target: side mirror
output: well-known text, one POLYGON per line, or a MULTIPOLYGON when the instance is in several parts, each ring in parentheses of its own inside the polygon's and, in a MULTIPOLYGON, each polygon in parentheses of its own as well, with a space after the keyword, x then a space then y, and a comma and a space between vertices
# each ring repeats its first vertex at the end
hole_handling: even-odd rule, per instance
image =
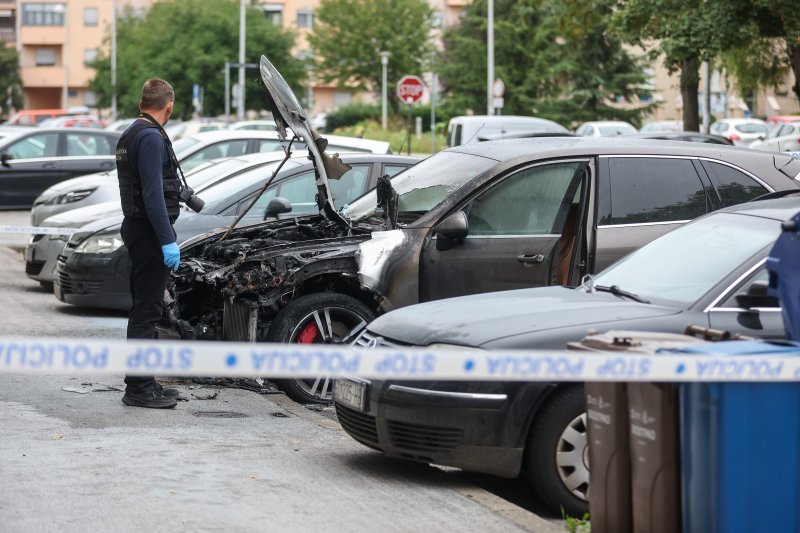
POLYGON ((0 155, 0 162, 3 166, 10 167, 9 163, 7 162, 14 158, 9 154, 10 153, 4 152, 0 155))
POLYGON ((749 286, 746 293, 738 294, 735 295, 735 300, 738 306, 746 309, 761 308, 776 308, 780 307, 780 303, 776 297, 768 295, 768 281, 756 281, 749 286))
POLYGON ((287 199, 283 197, 276 197, 271 200, 268 205, 265 212, 265 220, 268 218, 275 218, 280 214, 287 213, 292 211, 292 206, 291 202, 287 199))
POLYGON ((463 211, 457 211, 446 218, 434 228, 434 234, 438 237, 437 242, 437 250, 446 250, 452 247, 453 242, 461 241, 468 235, 469 227, 467 216, 463 211))

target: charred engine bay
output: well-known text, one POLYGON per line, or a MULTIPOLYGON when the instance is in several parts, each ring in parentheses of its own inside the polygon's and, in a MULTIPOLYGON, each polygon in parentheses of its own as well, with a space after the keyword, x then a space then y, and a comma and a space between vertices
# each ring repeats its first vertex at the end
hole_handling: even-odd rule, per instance
POLYGON ((373 227, 346 227, 318 216, 281 221, 236 230, 225 241, 219 241, 219 235, 203 241, 186 251, 180 270, 174 274, 167 299, 167 318, 172 329, 185 339, 223 340, 223 310, 226 305, 238 305, 257 310, 258 317, 257 337, 263 338, 271 320, 280 308, 303 291, 324 289, 326 284, 349 274, 357 284, 355 252, 359 243, 369 239, 373 227))

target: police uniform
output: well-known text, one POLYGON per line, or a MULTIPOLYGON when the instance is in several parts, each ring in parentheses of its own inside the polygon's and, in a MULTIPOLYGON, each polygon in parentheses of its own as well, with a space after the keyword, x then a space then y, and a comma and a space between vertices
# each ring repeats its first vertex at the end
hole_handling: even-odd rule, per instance
MULTIPOLYGON (((156 326, 163 313, 163 300, 169 277, 169 269, 164 263, 161 246, 176 242, 176 236, 172 225, 179 216, 180 208, 179 203, 180 183, 170 141, 158 123, 149 116, 136 120, 122 135, 117 144, 116 157, 122 209, 124 217, 120 234, 131 258, 130 290, 132 299, 127 331, 127 339, 156 339, 156 326)), ((126 376, 126 395, 150 391, 154 387, 162 394, 163 390, 152 377, 126 376)))

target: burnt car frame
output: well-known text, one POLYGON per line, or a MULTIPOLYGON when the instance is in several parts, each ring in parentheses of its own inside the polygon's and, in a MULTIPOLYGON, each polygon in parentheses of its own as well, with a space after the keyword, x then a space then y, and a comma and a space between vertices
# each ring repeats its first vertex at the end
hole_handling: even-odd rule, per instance
MULTIPOLYGON (((377 314, 423 301, 482 292, 551 285, 575 285, 585 274, 596 272, 645 243, 702 214, 776 190, 796 189, 800 162, 786 155, 759 155, 747 150, 682 142, 579 138, 501 140, 460 146, 435 154, 337 212, 332 205, 326 177, 334 167, 321 150, 311 156, 319 173, 318 204, 322 214, 236 229, 224 240, 219 233, 200 237, 182 246, 182 263, 167 297, 167 311, 159 329, 162 337, 191 339, 317 343, 350 342, 377 314)), ((285 380, 279 384, 296 400, 331 402, 331 381, 323 375, 315 380, 285 380)), ((278 114, 299 122, 291 127, 313 135, 301 121, 304 116, 293 98, 272 90, 270 96, 293 107, 278 114)), ((263 77, 268 90, 276 75, 271 70, 263 77)))

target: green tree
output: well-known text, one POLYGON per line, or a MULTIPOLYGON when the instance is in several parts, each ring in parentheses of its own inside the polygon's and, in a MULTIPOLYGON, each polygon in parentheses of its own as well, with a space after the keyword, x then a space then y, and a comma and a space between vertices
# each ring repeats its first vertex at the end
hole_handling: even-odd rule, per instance
MULTIPOLYGON (((495 0, 495 74, 505 82, 506 90, 503 112, 507 114, 537 115, 555 120, 565 125, 591 119, 622 119, 637 122, 647 107, 625 110, 608 104, 615 97, 630 98, 642 92, 645 81, 641 66, 622 47, 620 41, 606 31, 606 18, 612 9, 608 0, 596 0, 584 5, 584 10, 572 9, 560 0, 495 0)), ((486 108, 486 45, 487 4, 486 0, 475 0, 467 10, 461 24, 448 30, 444 35, 445 52, 438 68, 445 87, 448 109, 472 110, 479 113, 486 108)))
POLYGON ((619 2, 613 18, 613 26, 627 41, 652 50, 651 58, 661 57, 670 73, 680 72, 680 87, 683 105, 684 129, 691 131, 699 131, 699 108, 698 103, 699 69, 701 62, 714 60, 722 52, 731 48, 746 38, 746 32, 742 24, 742 3, 728 0, 707 0, 700 2, 693 0, 627 0, 619 2))
MULTIPOLYGON (((134 116, 137 112, 142 84, 147 78, 158 77, 168 80, 175 88, 176 96, 174 117, 187 119, 192 113, 192 84, 198 83, 204 86, 204 115, 222 114, 225 106, 224 63, 238 61, 239 37, 239 2, 235 0, 168 0, 155 3, 143 17, 128 9, 118 20, 117 43, 117 68, 118 108, 121 116, 134 116)), ((305 77, 305 69, 301 61, 290 55, 295 36, 268 22, 260 10, 248 6, 246 14, 246 53, 245 62, 257 64, 262 54, 268 57, 296 92, 300 90, 300 81, 305 77)), ((95 63, 96 75, 89 86, 97 94, 100 106, 109 106, 111 94, 110 71, 110 57, 102 54, 95 63)), ((257 70, 247 69, 246 74, 246 105, 252 109, 263 108, 264 92, 254 81, 258 76, 257 70)), ((232 68, 231 79, 236 80, 236 70, 232 68)))
POLYGON ((17 109, 23 107, 23 99, 21 91, 21 80, 19 68, 19 55, 16 49, 8 47, 4 41, 0 40, 0 106, 8 113, 7 101, 10 93, 12 106, 17 109))
MULTIPOLYGON (((377 93, 381 91, 382 68, 379 53, 383 51, 391 52, 386 73, 389 87, 393 87, 403 75, 419 75, 424 72, 434 50, 431 35, 433 13, 427 0, 321 0, 316 12, 314 30, 309 36, 309 42, 315 54, 317 74, 324 82, 336 81, 340 87, 356 90, 368 90, 377 93)), ((389 100, 397 111, 397 102, 394 91, 389 90, 389 100)))

